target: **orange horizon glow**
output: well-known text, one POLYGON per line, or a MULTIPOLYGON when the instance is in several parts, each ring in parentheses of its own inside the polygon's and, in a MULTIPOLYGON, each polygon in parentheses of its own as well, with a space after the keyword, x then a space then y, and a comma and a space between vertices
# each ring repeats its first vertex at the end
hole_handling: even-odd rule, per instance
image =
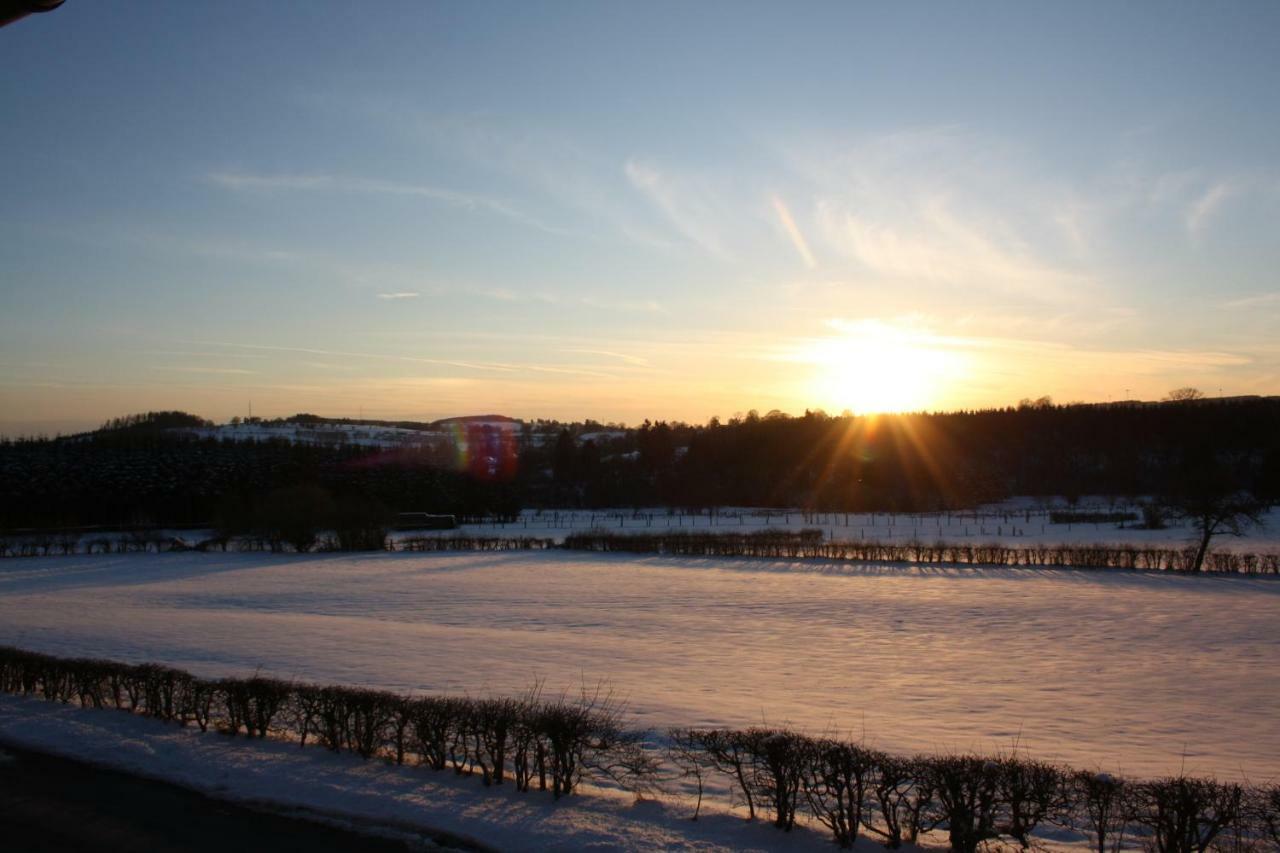
POLYGON ((139 353, 136 363, 95 362, 94 371, 55 382, 0 386, 0 434, 11 436, 82 432, 114 417, 147 411, 184 410, 222 423, 249 410, 269 419, 307 412, 338 418, 431 421, 452 416, 497 413, 527 420, 595 421, 637 424, 647 419, 705 423, 715 416, 723 421, 751 409, 802 414, 806 409, 863 415, 1003 407, 1048 395, 1060 403, 1161 399, 1172 387, 1197 386, 1209 396, 1276 393, 1263 381, 1227 385, 1228 373, 1251 365, 1247 357, 1233 352, 1085 348, 1031 339, 993 336, 965 326, 917 316, 831 318, 782 329, 700 336, 668 335, 647 339, 500 339, 488 336, 445 348, 429 343, 363 350, 210 342, 189 371, 156 369, 139 353))

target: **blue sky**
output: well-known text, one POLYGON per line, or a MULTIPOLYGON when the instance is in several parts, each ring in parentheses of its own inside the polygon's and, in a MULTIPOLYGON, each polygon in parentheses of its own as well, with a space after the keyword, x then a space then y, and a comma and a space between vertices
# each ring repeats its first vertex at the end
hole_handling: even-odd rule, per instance
POLYGON ((8 153, 0 199, 0 432, 75 428, 141 408, 183 408, 221 419, 246 411, 426 418, 493 410, 524 417, 703 420, 753 408, 792 411, 1001 405, 1048 393, 1059 401, 1152 398, 1189 383, 1212 393, 1280 393, 1280 110, 1279 6, 1273 3, 704 4, 527 3, 69 3, 0 30, 0 142, 8 153))

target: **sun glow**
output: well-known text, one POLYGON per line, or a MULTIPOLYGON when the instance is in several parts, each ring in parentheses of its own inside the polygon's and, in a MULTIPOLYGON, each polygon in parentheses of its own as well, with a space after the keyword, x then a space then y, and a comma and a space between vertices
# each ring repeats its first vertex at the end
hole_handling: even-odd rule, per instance
POLYGON ((857 324, 839 324, 840 335, 816 340, 803 350, 799 359, 814 366, 814 372, 808 391, 814 400, 834 411, 851 410, 859 414, 884 413, 919 410, 938 406, 950 385, 967 372, 968 355, 946 346, 944 341, 927 334, 875 321, 865 321, 857 324))

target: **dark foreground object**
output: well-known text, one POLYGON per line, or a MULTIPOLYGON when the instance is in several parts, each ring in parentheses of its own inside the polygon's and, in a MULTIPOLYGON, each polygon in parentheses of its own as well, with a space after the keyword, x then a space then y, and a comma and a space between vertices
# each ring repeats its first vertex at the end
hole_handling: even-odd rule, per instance
MULTIPOLYGON (((140 778, 86 764, 22 750, 0 743, 0 833, 4 850, 19 853, 30 851, 154 851, 160 853, 183 851, 278 851, 399 853, 424 846, 354 832, 212 799, 184 788, 140 778)), ((433 837, 436 844, 448 840, 433 837)))

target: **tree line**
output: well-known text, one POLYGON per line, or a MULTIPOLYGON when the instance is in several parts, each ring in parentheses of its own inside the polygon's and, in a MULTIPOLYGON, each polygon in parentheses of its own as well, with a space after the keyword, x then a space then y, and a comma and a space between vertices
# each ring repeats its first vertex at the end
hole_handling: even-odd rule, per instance
POLYGON ((817 736, 779 728, 673 728, 659 734, 630 727, 623 706, 603 689, 584 689, 577 695, 546 696, 538 684, 520 697, 484 698, 409 695, 364 688, 283 681, 264 677, 205 679, 168 666, 48 655, 0 646, 0 691, 89 708, 111 708, 234 736, 281 739, 380 760, 476 778, 486 788, 509 785, 519 792, 548 791, 556 799, 576 793, 584 779, 644 794, 686 792, 697 820, 708 783, 723 782, 750 819, 765 819, 784 832, 804 818, 826 828, 836 845, 848 850, 865 834, 894 849, 939 830, 956 853, 974 853, 983 842, 997 840, 1032 848, 1037 831, 1064 830, 1088 837, 1097 853, 1114 853, 1135 840, 1160 853, 1198 853, 1280 847, 1280 785, 1250 786, 1182 775, 1154 780, 1131 780, 1096 771, 1068 768, 1015 754, 894 755, 834 736, 817 736))
POLYGON ((491 477, 484 467, 460 471, 454 453, 438 448, 398 449, 292 444, 284 440, 233 442, 197 438, 183 428, 204 420, 184 413, 149 413, 89 434, 65 438, 0 441, 0 528, 130 523, 142 517, 156 524, 208 523, 227 500, 251 501, 276 489, 315 485, 337 495, 363 495, 398 511, 429 511, 468 517, 511 517, 522 508, 660 506, 693 508, 790 506, 823 511, 933 511, 966 508, 1016 495, 1077 497, 1088 494, 1181 498, 1192 492, 1219 495, 1246 493, 1265 502, 1280 499, 1280 398, 1184 400, 1155 404, 1069 405, 1036 404, 1002 409, 867 417, 755 413, 702 425, 648 421, 636 428, 601 431, 591 424, 524 424, 515 462, 491 477))

